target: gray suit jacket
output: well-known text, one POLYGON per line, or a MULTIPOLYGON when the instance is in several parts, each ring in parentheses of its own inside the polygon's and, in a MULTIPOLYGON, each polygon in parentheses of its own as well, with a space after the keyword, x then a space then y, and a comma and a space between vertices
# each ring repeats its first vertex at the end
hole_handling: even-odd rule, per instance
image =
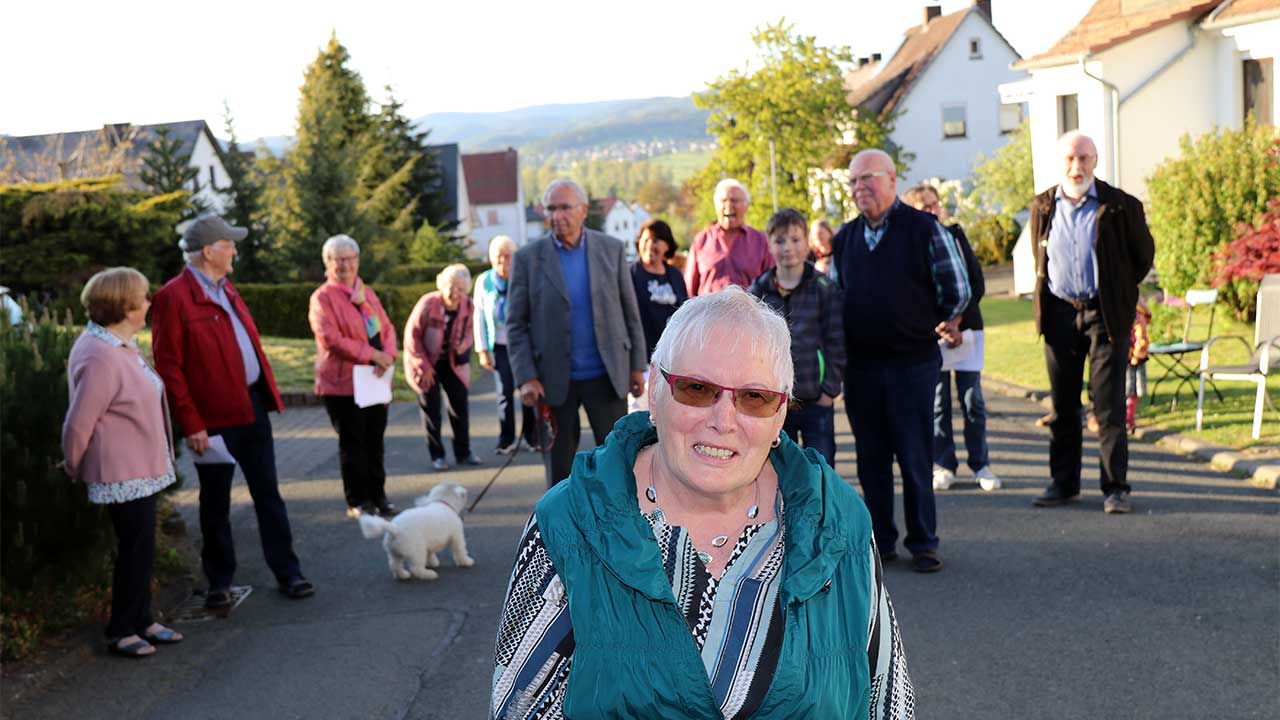
MULTIPOLYGON (((548 234, 519 250, 514 257, 506 312, 510 361, 517 386, 534 379, 540 380, 546 393, 545 402, 551 406, 562 405, 567 398, 571 366, 571 309, 568 291, 553 238, 548 234)), ((605 234, 584 228, 595 335, 598 349, 612 384, 619 397, 625 397, 629 388, 629 373, 646 368, 646 348, 634 289, 622 242, 605 234)))

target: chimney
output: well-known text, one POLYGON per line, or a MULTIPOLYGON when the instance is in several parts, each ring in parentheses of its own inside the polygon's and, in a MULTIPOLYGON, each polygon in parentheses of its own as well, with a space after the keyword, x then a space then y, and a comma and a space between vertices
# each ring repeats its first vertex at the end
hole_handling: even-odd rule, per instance
POLYGON ((882 58, 882 53, 873 53, 870 57, 870 61, 873 63, 879 63, 882 58))
POLYGON ((978 9, 985 15, 988 22, 993 22, 991 0, 973 0, 972 6, 978 9))
POLYGON ((934 5, 924 6, 924 12, 923 16, 922 29, 926 29, 931 20, 941 16, 941 7, 934 5))
POLYGON ((857 62, 858 67, 863 67, 870 63, 870 58, 864 56, 859 58, 857 62))

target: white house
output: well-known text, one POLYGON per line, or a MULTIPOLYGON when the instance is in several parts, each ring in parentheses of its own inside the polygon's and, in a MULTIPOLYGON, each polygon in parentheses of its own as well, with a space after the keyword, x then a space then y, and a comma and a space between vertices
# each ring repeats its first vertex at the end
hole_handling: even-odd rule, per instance
MULTIPOLYGON (((1274 124, 1280 112, 1274 81, 1274 60, 1280 50, 1280 0, 1098 0, 1076 26, 1045 52, 1015 65, 1032 73, 1029 79, 1000 86, 1004 102, 1029 102, 1035 186, 1040 191, 1057 183, 1063 170, 1055 148, 1058 136, 1075 128, 1093 137, 1098 150, 1096 176, 1145 200, 1147 178, 1162 161, 1179 153, 1178 140, 1185 134, 1196 136, 1218 127, 1239 128, 1250 113, 1261 123, 1274 124)), ((1030 249, 1024 237, 1015 249, 1015 284, 1021 292, 1034 283, 1030 249)))
POLYGON ((473 243, 467 252, 478 259, 487 258, 489 241, 497 235, 507 235, 515 241, 518 247, 524 246, 528 241, 525 201, 518 163, 518 152, 509 146, 505 151, 461 155, 470 207, 471 237, 473 243))
POLYGON ((526 235, 529 242, 547 233, 546 222, 546 216, 544 215, 541 203, 527 205, 525 209, 526 235))
POLYGON ((188 166, 198 171, 193 183, 194 196, 215 212, 223 212, 226 201, 221 191, 230 188, 230 179, 226 172, 224 151, 204 120, 178 122, 136 126, 128 123, 110 124, 94 130, 3 138, 4 164, 9 164, 6 174, 8 182, 44 182, 116 174, 123 175, 126 185, 134 189, 144 189, 139 174, 148 145, 158 139, 157 130, 168 129, 169 138, 182 142, 178 153, 189 154, 188 166))
POLYGON ((1018 102, 1002 103, 996 87, 1026 77, 1026 73, 1010 67, 1020 56, 993 25, 989 0, 977 0, 968 8, 942 16, 940 6, 924 6, 922 23, 905 31, 901 44, 885 63, 876 55, 859 60, 859 66, 846 76, 850 102, 862 111, 884 117, 896 114, 891 143, 915 155, 908 172, 898 180, 901 189, 929 178, 960 179, 967 177, 979 156, 989 156, 1008 141, 1008 134, 1022 123, 1024 107, 1018 102))
POLYGON ((1004 100, 1029 100, 1036 188, 1041 190, 1056 183, 1062 171, 1053 148, 1059 135, 1076 128, 1093 137, 1099 153, 1097 176, 1140 197, 1146 197, 1146 179, 1160 162, 1178 152, 1178 138, 1188 133, 1195 136, 1219 127, 1239 128, 1249 112, 1261 123, 1274 124, 1280 110, 1274 90, 1274 59, 1280 49, 1280 0, 1098 0, 1081 21, 1048 50, 1016 65, 1031 72, 1030 79, 1000 87, 1004 100))
POLYGON ((630 204, 612 194, 598 202, 598 208, 603 220, 603 232, 624 242, 628 261, 633 262, 638 256, 636 241, 640 225, 651 217, 638 203, 630 204))

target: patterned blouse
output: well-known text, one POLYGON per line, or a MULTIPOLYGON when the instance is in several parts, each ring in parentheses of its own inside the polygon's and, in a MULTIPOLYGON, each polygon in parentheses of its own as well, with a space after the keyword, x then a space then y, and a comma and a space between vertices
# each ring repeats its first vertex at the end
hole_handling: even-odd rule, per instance
MULTIPOLYGON (((660 508, 645 516, 661 549, 662 559, 677 605, 702 656, 712 691, 725 718, 747 718, 758 708, 772 682, 781 650, 783 621, 778 599, 784 544, 784 526, 777 519, 743 528, 720 580, 710 574, 684 528, 667 524, 660 508), (728 627, 728 619, 740 608, 750 608, 751 617, 746 626, 728 627), (757 583, 738 582, 749 577, 757 583)), ((491 717, 506 720, 561 720, 575 642, 565 592, 546 549, 535 518, 531 518, 520 544, 497 637, 491 717), (517 678, 531 678, 517 688, 517 678)), ((868 655, 871 681, 871 718, 901 720, 914 718, 914 698, 893 610, 883 585, 879 556, 873 543, 868 655)))
MULTIPOLYGON (((124 503, 153 495, 177 481, 171 459, 167 474, 162 476, 131 479, 119 482, 95 483, 87 483, 88 498, 91 503, 98 504, 124 503)), ((86 333, 114 347, 123 347, 125 342, 105 328, 90 320, 86 328, 86 333)), ((157 390, 157 400, 159 403, 164 391, 163 381, 137 351, 136 339, 131 346, 145 374, 157 390)))

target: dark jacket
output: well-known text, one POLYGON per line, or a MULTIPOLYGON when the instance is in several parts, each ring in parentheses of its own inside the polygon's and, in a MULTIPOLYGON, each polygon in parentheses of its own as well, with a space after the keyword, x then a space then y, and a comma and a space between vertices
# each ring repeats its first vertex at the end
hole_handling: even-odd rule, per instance
POLYGON ((961 226, 957 223, 946 227, 955 239, 964 258, 969 279, 971 294, 969 303, 962 316, 960 330, 982 330, 984 326, 979 304, 985 293, 985 283, 981 265, 968 240, 961 226))
MULTIPOLYGON (((640 449, 658 440, 647 413, 635 412, 618 421, 603 446, 576 456, 570 477, 547 492, 535 507, 538 526, 567 596, 575 646, 564 709, 566 717, 722 718, 708 690, 707 672, 673 596, 657 541, 637 506, 632 468, 640 449)), ((780 659, 768 692, 753 718, 867 718, 871 697, 867 648, 872 576, 870 515, 858 494, 810 449, 802 450, 784 434, 768 456, 778 476, 778 490, 784 502, 785 548, 778 602, 784 622, 780 659)))
POLYGON ((749 291, 785 317, 791 333, 791 349, 795 378, 792 397, 803 402, 814 402, 824 394, 834 398, 841 393, 846 357, 842 310, 843 298, 839 287, 806 261, 800 284, 784 298, 776 283, 776 267, 767 271, 751 284, 749 291))
MULTIPOLYGON (((172 410, 185 437, 207 430, 253 424, 255 413, 246 383, 245 369, 232 323, 222 306, 208 297, 190 269, 185 269, 168 283, 153 297, 152 312, 153 355, 157 372, 163 380, 172 410)), ((270 364, 263 351, 257 329, 247 307, 229 279, 224 286, 225 293, 250 338, 261 367, 261 379, 270 393, 269 411, 282 411, 283 407, 270 364)))
MULTIPOLYGON (((1138 298, 1138 286, 1151 268, 1154 255, 1154 242, 1147 225, 1142 203, 1136 198, 1100 180, 1095 180, 1099 208, 1095 244, 1097 263, 1099 305, 1106 329, 1113 340, 1120 341, 1128 337, 1138 298)), ((1037 330, 1042 335, 1042 311, 1048 290, 1047 251, 1049 231, 1055 208, 1057 185, 1036 196, 1031 206, 1031 235, 1036 264, 1037 280, 1034 293, 1034 308, 1037 330)))

